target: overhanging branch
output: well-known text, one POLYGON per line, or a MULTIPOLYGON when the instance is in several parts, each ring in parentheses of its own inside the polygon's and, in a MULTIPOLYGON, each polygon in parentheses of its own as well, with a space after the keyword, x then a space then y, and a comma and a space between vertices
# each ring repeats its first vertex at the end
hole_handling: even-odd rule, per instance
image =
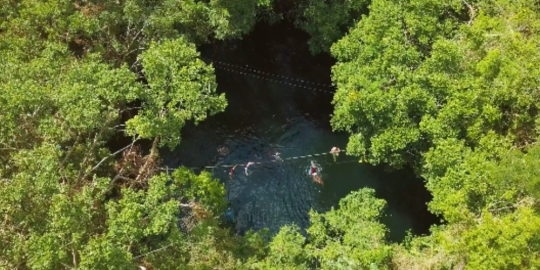
POLYGON ((133 257, 133 259, 136 259, 141 258, 150 254, 155 253, 168 248, 172 246, 174 244, 169 244, 167 245, 162 247, 140 255, 133 257))
POLYGON ((129 148, 133 147, 134 143, 138 141, 139 139, 139 137, 138 137, 134 140, 128 145, 113 153, 107 156, 100 161, 100 162, 84 175, 84 177, 88 176, 90 173, 94 171, 106 161, 110 158, 124 151, 129 148))

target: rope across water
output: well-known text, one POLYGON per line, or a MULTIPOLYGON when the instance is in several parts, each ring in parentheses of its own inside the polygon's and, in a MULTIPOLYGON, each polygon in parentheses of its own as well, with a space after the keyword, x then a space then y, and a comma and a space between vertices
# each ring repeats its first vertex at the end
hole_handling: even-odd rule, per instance
MULTIPOLYGON (((328 155, 332 155, 332 153, 328 152, 323 152, 325 153, 320 153, 304 155, 284 158, 281 158, 281 160, 276 159, 274 160, 269 161, 255 162, 252 164, 257 165, 268 163, 274 163, 287 161, 292 160, 304 159, 308 158, 328 155)), ((227 168, 231 168, 235 166, 240 167, 244 167, 247 165, 245 164, 228 164, 224 165, 207 166, 197 167, 188 167, 186 168, 195 169, 204 169, 227 168)), ((170 168, 166 167, 164 168, 159 168, 163 171, 171 171, 177 168, 170 168)), ((343 150, 339 150, 338 154, 340 152, 344 153, 347 151, 343 150)))
POLYGON ((217 69, 248 76, 256 78, 286 85, 325 93, 334 94, 336 89, 331 85, 313 82, 301 79, 294 78, 278 74, 271 73, 232 64, 205 58, 202 58, 203 60, 214 63, 214 67, 217 69))

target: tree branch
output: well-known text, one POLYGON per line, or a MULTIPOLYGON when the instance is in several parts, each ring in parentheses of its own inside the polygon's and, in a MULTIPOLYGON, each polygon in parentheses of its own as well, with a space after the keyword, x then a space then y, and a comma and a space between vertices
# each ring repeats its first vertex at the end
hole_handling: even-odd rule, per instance
POLYGON ((150 153, 143 166, 140 168, 139 173, 135 180, 136 182, 140 181, 140 180, 150 163, 157 155, 157 149, 159 141, 159 137, 156 137, 153 142, 152 145, 152 147, 150 153))
POLYGON ((0 148, 0 150, 13 151, 19 151, 19 149, 13 148, 0 148))
POLYGON ((77 133, 77 136, 72 147, 69 149, 65 157, 59 166, 63 168, 66 163, 68 159, 72 154, 76 148, 77 147, 73 147, 79 143, 81 138, 80 133, 77 133))
POLYGON ((503 210, 512 209, 516 209, 517 207, 513 205, 511 205, 509 206, 503 207, 495 209, 489 209, 493 212, 498 212, 503 210))
POLYGON ((126 177, 122 176, 121 174, 123 173, 124 169, 124 167, 122 167, 118 173, 110 182, 106 191, 106 193, 110 191, 114 185, 117 180, 120 179, 125 180, 129 182, 130 181, 134 181, 133 179, 126 177))
POLYGON ((74 266, 77 267, 78 263, 77 262, 77 256, 75 251, 72 247, 72 258, 74 266))
MULTIPOLYGON (((79 171, 78 176, 81 176, 85 167, 85 165, 89 157, 89 154, 86 154, 81 164, 81 167, 79 171)), ((100 132, 99 132, 95 134, 91 150, 93 150, 93 148, 97 143, 99 136, 102 133, 100 132)), ((87 174, 82 175, 85 177, 87 174)), ((86 151, 89 152, 93 152, 91 151, 86 151)))
MULTIPOLYGON (((139 36, 147 26, 147 23, 146 20, 141 28, 130 41, 126 48, 127 54, 125 54, 124 58, 130 55, 131 55, 131 53, 135 52, 140 49, 141 49, 141 47, 134 49, 130 51, 131 48, 133 44, 138 38, 139 36)), ((130 34, 126 34, 126 42, 128 38, 129 40, 130 34)), ((139 44, 140 46, 140 43, 139 44)))
MULTIPOLYGON (((128 183, 132 183, 136 181, 135 180, 131 178, 120 175, 120 172, 114 179, 110 182, 109 186, 109 190, 110 190, 118 179, 124 180, 128 182, 128 183)), ((131 187, 131 184, 130 185, 131 187)))
POLYGON ((139 137, 136 138, 136 139, 132 141, 132 143, 113 153, 107 156, 100 161, 100 162, 84 175, 84 177, 88 176, 90 173, 94 171, 100 166, 107 160, 112 157, 122 152, 131 147, 133 147, 134 143, 138 141, 139 139, 139 137))
MULTIPOLYGON (((141 110, 144 108, 142 107, 128 107, 130 108, 126 108, 120 111, 120 113, 127 112, 125 111, 137 110, 141 110)), ((117 126, 119 126, 118 124, 117 126)), ((125 126, 124 124, 123 126, 125 126)))
POLYGON ((73 267, 68 265, 64 263, 61 263, 62 265, 68 269, 72 269, 73 267))
POLYGON ((133 259, 137 259, 148 255, 154 253, 158 252, 167 248, 171 247, 173 245, 172 243, 167 245, 152 251, 133 257, 133 259))
POLYGON ((179 206, 182 207, 187 208, 191 208, 193 207, 193 203, 186 204, 182 203, 179 203, 179 206))
POLYGON ((464 4, 468 7, 470 14, 471 17, 470 18, 469 22, 466 24, 470 25, 476 16, 476 13, 474 9, 467 1, 463 0, 464 4))

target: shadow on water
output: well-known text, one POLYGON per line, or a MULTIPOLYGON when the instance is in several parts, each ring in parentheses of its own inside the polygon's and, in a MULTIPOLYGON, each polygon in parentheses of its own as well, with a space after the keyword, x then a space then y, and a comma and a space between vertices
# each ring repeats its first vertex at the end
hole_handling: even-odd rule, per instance
MULTIPOLYGON (((172 167, 180 165, 196 167, 213 164, 244 164, 250 161, 269 161, 277 150, 284 157, 327 152, 333 145, 345 149, 348 134, 332 132, 329 122, 332 111, 332 95, 245 76, 237 73, 216 69, 218 92, 226 93, 228 106, 225 112, 211 117, 197 126, 190 124, 183 129, 181 145, 172 153, 165 153, 167 165, 172 167)), ((354 162, 335 164, 329 155, 314 158, 321 166, 324 186, 314 184, 306 172, 310 160, 304 159, 254 166, 249 176, 245 175, 243 166, 237 169, 234 176, 230 179, 227 168, 216 169, 213 175, 225 183, 229 200, 236 219, 237 232, 241 233, 250 228, 256 229, 269 228, 273 233, 286 224, 295 223, 304 228, 309 225, 308 210, 325 211, 338 204, 339 200, 351 192, 363 187, 373 187, 378 197, 388 201, 388 214, 383 220, 391 230, 390 239, 397 242, 403 239, 406 230, 411 229, 416 234, 427 234, 429 226, 437 222, 437 218, 428 212, 425 203, 430 200, 430 195, 423 186, 422 180, 415 178, 412 171, 402 170, 389 173, 382 168, 354 162)), ((286 22, 271 26, 259 23, 253 33, 240 41, 224 42, 200 48, 204 57, 254 69, 319 83, 330 84, 330 68, 334 62, 329 56, 311 57, 306 44, 309 37, 286 22)), ((341 155, 339 160, 350 160, 354 158, 341 155)))

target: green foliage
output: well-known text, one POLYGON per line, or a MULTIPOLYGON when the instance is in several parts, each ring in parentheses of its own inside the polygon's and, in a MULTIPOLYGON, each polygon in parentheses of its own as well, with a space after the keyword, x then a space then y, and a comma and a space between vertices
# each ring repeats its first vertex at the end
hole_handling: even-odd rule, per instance
MULTIPOLYGON (((17 160, 31 162, 26 170, 13 176, 9 182, 3 182, 0 188, 0 212, 4 218, 2 223, 0 259, 14 265, 24 265, 33 269, 55 269, 70 266, 86 269, 111 268, 128 269, 142 263, 160 268, 177 269, 172 262, 161 258, 172 256, 185 265, 199 265, 198 259, 201 255, 195 256, 195 251, 204 252, 205 256, 213 256, 215 260, 205 263, 209 266, 217 265, 225 259, 232 265, 236 264, 235 254, 242 254, 239 247, 236 252, 221 241, 232 245, 243 242, 218 226, 218 217, 224 207, 224 190, 222 185, 211 179, 209 174, 194 175, 186 169, 175 171, 171 177, 163 174, 152 177, 149 181, 147 190, 134 190, 130 188, 120 188, 118 200, 103 192, 100 188, 108 188, 109 179, 94 179, 96 184, 78 188, 78 184, 63 183, 57 165, 60 151, 54 147, 19 153, 17 160), (209 214, 199 217, 199 210, 209 214), (197 209, 197 205, 201 205, 206 211, 197 209), (27 160, 34 157, 38 159, 27 160)), ((245 244, 244 249, 256 244, 245 244)))
POLYGON ((299 228, 295 226, 284 226, 269 244, 268 256, 261 261, 253 264, 250 268, 259 269, 308 269, 314 265, 322 269, 386 269, 391 255, 391 247, 386 244, 386 227, 378 221, 387 202, 374 198, 374 190, 364 188, 349 195, 340 201, 339 209, 333 209, 325 213, 310 212, 311 226, 307 229, 308 237, 304 238, 299 232, 299 228))
POLYGON ((339 209, 333 209, 325 214, 310 213, 311 225, 307 230, 310 236, 308 247, 313 257, 317 258, 323 269, 370 269, 375 266, 383 268, 390 255, 390 249, 385 243, 386 227, 378 221, 383 209, 387 205, 385 201, 374 197, 375 190, 364 188, 349 195, 340 201, 339 209))
POLYGON ((304 248, 304 244, 306 240, 299 232, 299 228, 295 225, 290 226, 283 226, 280 230, 278 234, 273 237, 269 245, 268 256, 263 260, 253 264, 250 268, 254 269, 309 269, 307 265, 308 259, 308 253, 304 248))
MULTIPOLYGON (((487 136, 475 151, 465 151, 444 147, 440 148, 427 159, 442 155, 454 153, 449 159, 452 164, 443 176, 431 179, 427 185, 435 197, 429 205, 432 211, 441 215, 448 221, 448 225, 432 229, 432 236, 414 239, 407 249, 399 248, 394 252, 393 263, 403 268, 432 268, 441 269, 465 266, 471 269, 534 269, 540 266, 540 232, 538 206, 538 184, 540 180, 537 170, 540 154, 538 145, 526 149, 526 153, 516 149, 507 151, 508 146, 494 138, 492 134, 487 136), (461 156, 461 159, 454 159, 453 156, 461 156)), ((456 145, 456 142, 444 145, 456 145)))
POLYGON ((132 269, 137 266, 131 262, 132 257, 127 250, 115 245, 114 243, 103 237, 91 238, 89 242, 81 252, 81 256, 79 268, 87 270, 100 268, 101 269, 132 269))
POLYGON ((238 264, 237 260, 251 256, 261 243, 259 234, 244 238, 231 235, 229 229, 221 227, 218 217, 225 207, 223 186, 207 173, 196 175, 183 168, 170 175, 157 175, 157 142, 174 147, 180 142, 180 131, 187 121, 200 122, 210 115, 224 110, 226 103, 224 96, 215 95, 216 85, 213 68, 202 62, 193 42, 203 42, 212 37, 223 39, 241 36, 252 28, 257 9, 270 6, 271 1, 148 1, 144 0, 114 1, 7 0, 0 2, 0 69, 0 105, 3 109, 0 119, 0 215, 0 264, 2 268, 53 269, 71 268, 94 269, 132 269, 140 265, 162 269, 214 268, 217 264, 232 270, 238 264), (132 136, 132 143, 113 153, 107 147, 107 142, 124 134, 132 136), (143 156, 137 143, 140 138, 155 140, 150 156, 143 156))
POLYGON ((460 257, 450 252, 445 246, 441 244, 440 240, 444 238, 440 233, 452 231, 442 226, 433 226, 431 229, 431 235, 427 236, 413 236, 411 235, 409 239, 405 239, 403 243, 393 246, 391 264, 393 269, 454 269, 464 266, 460 257))
POLYGON ((515 204, 528 197, 539 198, 538 188, 540 181, 540 177, 535 170, 539 166, 540 154, 539 147, 535 146, 529 149, 527 155, 517 150, 509 151, 504 149, 502 143, 498 152, 481 147, 474 152, 463 153, 463 160, 452 166, 444 176, 430 180, 427 186, 434 196, 433 200, 430 204, 430 209, 434 212, 443 215, 447 221, 455 222, 478 216, 486 209, 503 213, 513 209, 515 204), (498 154, 502 156, 500 160, 494 159, 498 154))
POLYGON ((323 213, 310 212, 311 224, 305 237, 297 226, 286 226, 267 244, 264 232, 236 236, 221 225, 219 217, 226 207, 224 186, 206 173, 196 175, 184 168, 169 174, 158 174, 157 146, 178 146, 181 130, 187 121, 199 122, 226 108, 225 95, 217 95, 214 69, 200 60, 195 45, 215 39, 239 38, 253 28, 258 12, 271 10, 272 0, 150 1, 0 0, 0 107, 0 266, 7 269, 132 269, 141 265, 156 269, 448 269, 536 269, 540 267, 540 217, 537 210, 540 193, 540 146, 535 146, 540 130, 540 68, 540 9, 535 1, 438 1, 432 0, 304 1, 296 24, 312 36, 308 46, 315 53, 331 50, 338 61, 331 74, 338 89, 334 99, 333 129, 351 132, 347 152, 374 164, 387 163, 396 167, 411 165, 424 177, 433 197, 428 207, 447 223, 433 227, 430 236, 412 237, 402 245, 387 245, 385 226, 378 222, 386 202, 375 198, 371 188, 354 192, 340 202, 339 208, 323 213), (133 138, 130 144, 115 153, 106 147, 107 142, 123 133, 133 138), (149 155, 144 157, 136 144, 139 139, 155 140, 149 155))
POLYGON ((220 0, 212 0, 209 4, 210 8, 209 15, 209 21, 215 28, 215 38, 222 39, 229 37, 237 38, 251 30, 255 23, 256 14, 259 9, 263 10, 271 8, 272 0, 246 0, 242 1, 220 0))
POLYGON ((366 0, 356 1, 337 1, 309 0, 304 3, 305 7, 302 7, 302 14, 297 18, 296 23, 300 28, 307 32, 311 37, 308 43, 310 51, 314 54, 325 52, 330 52, 331 45, 342 37, 360 18, 363 13, 367 13, 367 7, 370 2, 366 0))
POLYGON ((226 104, 224 93, 217 97, 213 95, 217 88, 213 68, 197 58, 199 55, 192 44, 187 43, 184 39, 180 39, 163 41, 159 44, 155 43, 151 44, 149 49, 141 55, 141 61, 144 68, 145 77, 148 82, 148 87, 140 97, 144 109, 136 116, 127 122, 128 132, 133 135, 137 134, 144 138, 151 138, 158 137, 162 134, 168 134, 162 137, 162 142, 174 148, 179 142, 181 129, 187 120, 203 121, 207 116, 207 111, 211 114, 224 111, 226 104))
POLYGON ((0 29, 8 29, 7 34, 17 36, 24 35, 38 41, 45 39, 66 44, 75 54, 80 55, 89 52, 96 52, 118 65, 128 62, 132 63, 141 52, 148 48, 150 42, 165 39, 176 39, 184 36, 191 42, 201 43, 206 42, 212 37, 219 39, 238 38, 250 31, 255 23, 258 10, 267 10, 272 5, 272 0, 251 0, 235 1, 223 0, 201 1, 196 0, 182 1, 171 0, 161 1, 133 0, 119 2, 98 0, 84 1, 50 0, 46 1, 26 0, 19 3, 12 1, 4 0, 0 12, 3 19, 0 29))
POLYGON ((372 1, 369 15, 362 19, 351 32, 332 47, 332 53, 339 60, 333 69, 333 79, 338 87, 334 100, 335 110, 332 122, 334 129, 351 132, 347 151, 375 164, 387 163, 396 167, 411 165, 426 179, 426 185, 433 195, 433 201, 429 203, 429 209, 443 218, 448 224, 433 229, 431 236, 413 239, 409 248, 396 247, 391 262, 398 268, 413 269, 446 269, 466 267, 472 269, 538 269, 538 229, 537 220, 538 180, 537 174, 538 147, 534 146, 538 137, 539 101, 538 91, 540 74, 536 66, 540 61, 540 19, 538 6, 529 1, 475 1, 470 3, 461 1, 372 1))
POLYGON ((486 211, 482 217, 481 222, 473 228, 464 232, 459 239, 458 243, 453 245, 455 253, 462 253, 467 259, 467 266, 473 269, 534 269, 540 266, 540 216, 532 209, 524 203, 517 207, 516 211, 502 217, 497 217, 486 211))
POLYGON ((450 36, 456 31, 458 19, 454 16, 457 2, 421 1, 396 2, 380 0, 371 2, 369 15, 362 19, 352 31, 332 47, 332 54, 340 61, 333 67, 333 79, 339 88, 334 98, 335 109, 332 124, 335 130, 345 130, 353 133, 347 150, 354 154, 365 156, 372 163, 388 163, 395 166, 402 166, 407 159, 418 160, 420 151, 425 151, 427 146, 426 137, 419 127, 420 122, 428 115, 436 113, 437 99, 415 82, 415 73, 425 58, 429 56, 429 46, 440 37, 450 36))
POLYGON ((492 14, 481 12, 467 24, 461 19, 462 7, 461 2, 409 1, 398 3, 383 1, 374 1, 371 6, 370 14, 333 47, 332 51, 339 61, 333 70, 333 78, 339 87, 334 100, 336 106, 332 124, 335 129, 347 130, 352 133, 348 149, 352 153, 362 155, 366 154, 372 163, 388 163, 399 167, 407 162, 417 166, 421 161, 421 154, 426 152, 440 141, 452 138, 462 140, 470 147, 477 145, 487 131, 493 131, 519 144, 529 142, 536 134, 535 127, 538 96, 530 90, 537 87, 538 70, 532 66, 539 60, 537 32, 538 19, 534 12, 537 8, 525 2, 520 5, 500 2, 501 9, 492 14))
MULTIPOLYGON (((441 146, 426 155, 426 164, 432 164, 438 168, 448 168, 441 174, 437 175, 428 168, 426 170, 426 175, 432 176, 426 186, 434 196, 433 201, 429 203, 430 210, 435 213, 443 215, 446 220, 452 222, 473 217, 486 206, 497 201, 515 198, 516 192, 515 183, 509 179, 500 179, 498 169, 509 169, 514 170, 514 166, 503 168, 496 164, 497 157, 503 157, 503 161, 507 156, 508 142, 491 132, 481 141, 475 152, 454 141, 441 142, 441 146), (441 159, 444 155, 445 159, 441 159)), ((514 177, 519 177, 514 171, 514 177)))

